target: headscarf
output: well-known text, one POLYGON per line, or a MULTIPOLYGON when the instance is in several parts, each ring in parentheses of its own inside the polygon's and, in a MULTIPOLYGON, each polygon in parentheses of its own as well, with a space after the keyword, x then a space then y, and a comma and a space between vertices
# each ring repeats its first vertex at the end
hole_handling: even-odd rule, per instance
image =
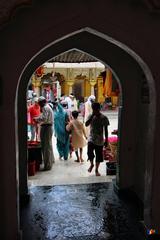
POLYGON ((90 101, 95 101, 95 97, 96 96, 92 95, 90 97, 89 95, 87 102, 91 105, 92 102, 90 101))
POLYGON ((67 136, 66 127, 66 120, 67 114, 61 105, 61 104, 58 103, 57 108, 54 114, 54 126, 55 134, 58 140, 61 142, 65 144, 66 140, 66 134, 67 136))
POLYGON ((90 95, 92 96, 89 96, 87 101, 85 103, 85 108, 84 121, 87 121, 89 115, 92 114, 92 106, 91 108, 92 104, 92 100, 93 102, 95 100, 95 96, 94 95, 90 95))

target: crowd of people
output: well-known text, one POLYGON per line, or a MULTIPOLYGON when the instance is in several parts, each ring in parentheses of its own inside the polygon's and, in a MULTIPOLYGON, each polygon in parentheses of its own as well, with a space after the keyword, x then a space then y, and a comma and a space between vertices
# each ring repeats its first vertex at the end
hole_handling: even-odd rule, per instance
POLYGON ((108 118, 100 112, 101 107, 99 103, 95 101, 95 96, 91 95, 83 105, 79 106, 76 99, 72 93, 68 96, 62 95, 60 99, 56 99, 52 102, 47 102, 46 98, 42 96, 34 99, 34 103, 28 105, 28 120, 30 128, 31 134, 30 141, 40 141, 41 143, 42 156, 44 165, 44 170, 50 170, 55 162, 54 153, 52 143, 52 135, 54 134, 56 141, 56 145, 59 155, 59 159, 62 160, 67 161, 72 152, 75 152, 76 160, 74 161, 82 163, 84 162, 83 155, 83 149, 87 144, 87 149, 88 161, 90 161, 90 166, 87 172, 91 172, 95 165, 95 175, 100 176, 99 170, 99 166, 103 159, 103 145, 108 146, 108 128, 109 122, 108 118), (79 119, 79 114, 81 114, 83 120, 79 119))

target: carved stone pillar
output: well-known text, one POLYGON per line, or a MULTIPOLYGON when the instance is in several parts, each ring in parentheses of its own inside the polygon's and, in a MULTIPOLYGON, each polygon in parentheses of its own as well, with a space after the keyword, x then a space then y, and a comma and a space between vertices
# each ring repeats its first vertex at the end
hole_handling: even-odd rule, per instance
POLYGON ((74 84, 73 71, 73 70, 74 69, 70 68, 68 69, 67 70, 67 78, 66 83, 68 87, 68 92, 67 90, 68 96, 71 92, 72 94, 72 88, 74 84))
POLYGON ((66 83, 68 86, 68 96, 71 92, 72 94, 72 88, 74 84, 74 81, 72 80, 68 81, 66 81, 66 83))
POLYGON ((97 81, 92 80, 91 82, 90 80, 91 91, 91 95, 95 95, 94 88, 94 87, 97 82, 97 81))
POLYGON ((33 73, 32 78, 32 84, 34 88, 34 90, 38 97, 40 96, 41 88, 41 78, 40 77, 36 77, 33 73))
POLYGON ((95 69, 89 69, 89 81, 91 88, 91 95, 95 95, 94 88, 94 87, 97 82, 97 80, 95 74, 95 69))
POLYGON ((99 76, 97 79, 98 90, 98 94, 97 98, 99 98, 97 100, 98 102, 103 103, 105 99, 103 95, 103 77, 99 76))

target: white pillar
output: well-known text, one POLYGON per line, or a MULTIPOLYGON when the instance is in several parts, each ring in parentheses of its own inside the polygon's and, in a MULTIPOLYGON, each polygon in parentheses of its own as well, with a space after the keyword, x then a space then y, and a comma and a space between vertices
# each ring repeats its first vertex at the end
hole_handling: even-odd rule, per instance
POLYGON ((94 88, 93 84, 92 86, 91 84, 91 95, 95 95, 94 88))
POLYGON ((60 98, 61 94, 61 87, 59 83, 59 81, 56 82, 57 92, 57 98, 60 98))
POLYGON ((72 85, 70 85, 69 88, 69 94, 72 93, 72 85))

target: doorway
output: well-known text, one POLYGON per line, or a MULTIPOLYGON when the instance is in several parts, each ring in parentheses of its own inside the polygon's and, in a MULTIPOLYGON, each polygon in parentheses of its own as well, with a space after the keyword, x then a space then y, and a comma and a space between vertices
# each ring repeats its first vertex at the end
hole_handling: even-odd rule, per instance
MULTIPOLYGON (((138 118, 134 117, 138 115, 137 110, 137 106, 140 106, 141 100, 141 86, 143 73, 145 73, 145 77, 150 85, 151 89, 153 87, 152 83, 153 79, 148 68, 139 57, 125 46, 120 47, 115 41, 91 29, 87 28, 72 34, 61 40, 52 44, 36 55, 24 70, 20 80, 20 83, 18 89, 18 129, 18 137, 19 141, 18 143, 19 159, 20 181, 20 192, 25 193, 28 191, 27 186, 27 168, 26 164, 27 154, 23 154, 26 152, 26 141, 21 142, 20 139, 26 139, 27 134, 24 127, 27 121, 25 115, 26 109, 23 109, 25 104, 25 96, 24 92, 26 91, 27 81, 37 66, 41 64, 46 60, 51 58, 51 52, 53 52, 57 55, 69 49, 73 49, 74 47, 72 43, 77 43, 76 48, 100 59, 104 63, 112 67, 110 67, 115 74, 120 79, 123 95, 121 101, 119 116, 120 119, 119 124, 119 137, 120 141, 117 177, 116 182, 120 189, 132 188, 138 195, 139 193, 135 185, 135 157, 136 157, 139 167, 142 167, 141 157, 141 152, 146 152, 145 161, 145 168, 149 167, 148 163, 148 159, 151 163, 152 157, 148 154, 147 146, 152 144, 153 138, 146 130, 145 126, 152 122, 154 119, 154 115, 151 109, 155 109, 155 98, 151 99, 145 106, 141 105, 142 110, 138 118), (137 131, 139 134, 139 131, 145 135, 143 148, 141 148, 139 153, 136 152, 137 144, 137 131), (144 111, 146 118, 144 119, 145 123, 140 130, 139 124, 139 118, 143 119, 143 115, 144 111), (122 58, 125 61, 119 64, 122 58), (110 51, 113 54, 105 54, 110 51), (43 54, 45 51, 45 60, 43 54), (126 128, 126 122, 129 123, 126 128), (103 45, 103 49, 99 47, 103 45)), ((147 195, 147 199, 151 198, 151 192, 149 195, 145 191, 145 187, 146 183, 144 177, 143 179, 140 173, 137 177, 141 183, 145 194, 147 195)), ((144 202, 145 196, 140 196, 144 202)))
MULTIPOLYGON (((59 77, 58 79, 60 87, 60 91, 66 98, 69 94, 68 83, 68 73, 72 72, 72 77, 75 76, 74 82, 72 90, 78 104, 79 120, 84 124, 84 117, 82 109, 82 104, 85 105, 84 98, 88 98, 90 96, 93 82, 97 84, 97 89, 94 93, 97 102, 101 103, 101 112, 108 117, 110 125, 108 126, 109 140, 117 139, 116 135, 112 135, 113 130, 118 130, 118 105, 109 106, 106 102, 106 93, 112 99, 121 97, 116 95, 115 86, 116 77, 113 77, 113 86, 110 90, 110 94, 104 90, 107 85, 108 83, 107 73, 104 78, 105 66, 94 58, 91 56, 91 60, 96 62, 85 63, 81 56, 82 64, 77 64, 75 61, 75 65, 67 63, 63 64, 63 69, 61 64, 56 62, 52 65, 51 61, 55 61, 53 57, 49 62, 45 62, 41 67, 37 68, 42 70, 36 70, 31 77, 32 87, 33 85, 32 94, 38 96, 42 95, 46 98, 46 95, 43 95, 44 81, 45 79, 45 84, 48 83, 48 90, 49 88, 48 96, 53 96, 53 93, 56 93, 55 98, 60 102, 61 100, 59 92, 55 90, 54 85, 55 77, 55 73, 59 72, 59 77), (83 71, 85 75, 77 74, 83 71), (91 73, 97 73, 92 77, 91 73), (63 74, 63 78, 61 78, 62 72, 63 74)), ((54 163, 51 171, 47 172, 42 171, 44 166, 41 164, 37 171, 29 171, 29 176, 28 180, 29 186, 43 186, 47 185, 70 184, 102 182, 108 182, 115 178, 115 173, 116 171, 115 166, 116 164, 117 142, 108 143, 114 145, 114 150, 110 148, 106 151, 110 152, 104 156, 104 162, 100 166, 100 177, 96 179, 94 168, 92 173, 88 173, 89 163, 87 160, 87 144, 83 149, 83 157, 84 161, 83 164, 75 163, 76 157, 74 150, 71 157, 69 157, 67 162, 61 161, 59 160, 59 156, 56 145, 55 132, 53 135, 53 150, 55 158, 55 163, 54 163), (107 168, 107 162, 112 160, 112 166, 111 170, 107 168)), ((29 131, 28 152, 37 151, 37 156, 39 156, 39 142, 32 142, 31 131, 29 131), (36 143, 35 150, 32 148, 36 143)), ((33 109, 35 98, 30 96, 30 91, 28 87, 28 101, 34 102, 30 109, 33 109)), ((81 52, 76 49, 76 59, 73 59, 72 62, 76 60, 81 52)), ((47 98, 48 103, 52 105, 53 98, 47 98)), ((38 159, 31 158, 29 153, 29 161, 33 160, 39 163, 38 159)), ((89 54, 83 53, 84 58, 90 59, 89 54)), ((34 167, 32 161, 29 165, 29 169, 34 167)), ((71 57, 67 57, 67 53, 65 53, 65 59, 69 58, 71 62, 71 57)), ((58 58, 63 60, 63 53, 58 58)), ((69 56, 73 53, 69 50, 68 54, 69 56)), ((67 112, 69 111, 65 108, 67 112)), ((63 102, 65 102, 64 98, 63 102)), ((37 140, 36 136, 35 140, 37 140)), ((37 166, 35 162, 35 166, 37 166)))
POLYGON ((82 102, 83 100, 84 102, 84 80, 82 79, 77 79, 73 87, 73 93, 76 97, 76 99, 82 102))

